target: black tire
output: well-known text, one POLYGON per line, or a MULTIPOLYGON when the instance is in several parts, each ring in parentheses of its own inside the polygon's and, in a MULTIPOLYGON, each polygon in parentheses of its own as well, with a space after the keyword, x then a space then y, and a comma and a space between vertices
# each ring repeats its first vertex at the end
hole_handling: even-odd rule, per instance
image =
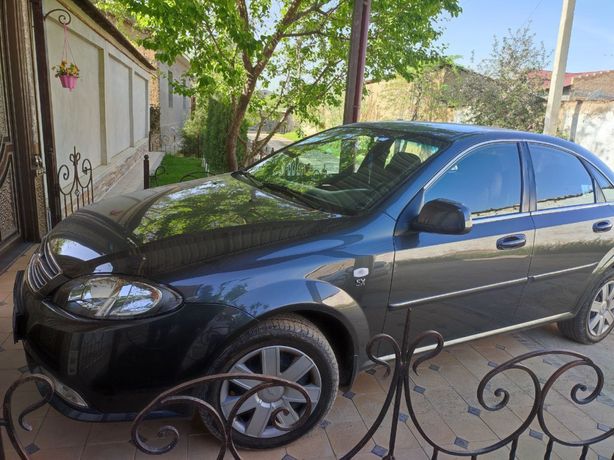
MULTIPOLYGON (((330 345, 324 336, 314 324, 297 315, 288 314, 260 322, 242 334, 227 347, 213 363, 207 374, 228 372, 234 365, 249 354, 266 347, 286 347, 297 350, 310 358, 319 372, 321 387, 319 399, 305 423, 293 430, 281 432, 274 437, 253 437, 233 428, 233 440, 236 446, 249 449, 273 448, 285 445, 299 438, 308 432, 327 414, 335 399, 339 384, 339 375, 336 357, 330 345)), ((223 414, 220 402, 220 395, 223 387, 221 383, 212 385, 207 389, 203 388, 198 396, 205 396, 206 400, 221 414, 223 414)), ((220 438, 220 434, 212 418, 205 412, 199 412, 199 416, 208 430, 215 436, 220 438)))
POLYGON ((596 299, 600 299, 599 294, 602 288, 609 283, 614 282, 614 271, 610 270, 599 280, 584 299, 582 306, 575 317, 567 320, 558 322, 558 327, 562 334, 570 339, 583 344, 592 344, 597 343, 607 337, 614 327, 614 322, 602 333, 598 335, 590 331, 589 323, 591 316, 591 306, 596 299))

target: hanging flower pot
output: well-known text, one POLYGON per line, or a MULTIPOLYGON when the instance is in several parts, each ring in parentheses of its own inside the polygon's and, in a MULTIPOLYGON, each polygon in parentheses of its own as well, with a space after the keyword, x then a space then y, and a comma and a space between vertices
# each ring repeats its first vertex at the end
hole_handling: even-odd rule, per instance
POLYGON ((67 88, 71 92, 76 86, 77 81, 79 77, 79 68, 74 62, 74 58, 68 40, 68 29, 67 24, 64 24, 64 48, 60 64, 52 67, 55 72, 55 76, 60 79, 61 84, 63 88, 67 88), (72 63, 68 61, 69 53, 72 59, 72 63))
POLYGON ((71 92, 76 86, 77 80, 79 77, 79 68, 73 63, 69 63, 65 60, 62 60, 60 64, 52 67, 55 72, 55 76, 61 80, 62 87, 69 89, 71 92))
POLYGON ((76 87, 77 79, 78 81, 78 76, 70 75, 61 75, 57 78, 59 78, 63 88, 67 88, 71 91, 76 87))

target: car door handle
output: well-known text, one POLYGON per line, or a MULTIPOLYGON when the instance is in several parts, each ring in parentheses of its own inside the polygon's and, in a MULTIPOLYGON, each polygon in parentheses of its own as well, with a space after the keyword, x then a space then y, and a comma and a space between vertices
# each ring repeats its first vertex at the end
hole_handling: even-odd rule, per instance
POLYGON ((600 221, 595 223, 593 226, 593 231, 597 233, 600 232, 606 232, 612 229, 613 225, 611 221, 607 220, 603 220, 605 221, 600 221))
POLYGON ((523 234, 514 234, 516 235, 511 235, 503 237, 497 240, 496 247, 500 250, 520 248, 526 245, 526 236, 523 234))

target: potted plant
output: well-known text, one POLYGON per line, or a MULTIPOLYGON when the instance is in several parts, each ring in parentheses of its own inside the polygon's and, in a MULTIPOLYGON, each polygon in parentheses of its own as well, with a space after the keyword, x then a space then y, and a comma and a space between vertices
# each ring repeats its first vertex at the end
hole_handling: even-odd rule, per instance
POLYGON ((79 69, 76 64, 67 62, 66 60, 62 60, 60 64, 52 67, 55 72, 55 76, 60 79, 63 88, 68 88, 71 92, 76 86, 77 80, 79 77, 79 69))

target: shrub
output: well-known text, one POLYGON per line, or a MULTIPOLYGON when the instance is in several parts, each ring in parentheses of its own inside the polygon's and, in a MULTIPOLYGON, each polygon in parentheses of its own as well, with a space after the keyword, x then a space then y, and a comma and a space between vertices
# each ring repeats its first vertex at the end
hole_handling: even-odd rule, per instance
MULTIPOLYGON (((221 172, 225 172, 229 170, 225 152, 225 148, 232 112, 232 108, 229 103, 221 99, 213 97, 209 99, 207 106, 207 115, 202 143, 203 153, 211 171, 216 173, 221 172)), ((237 148, 237 160, 241 165, 246 154, 247 122, 244 121, 241 126, 240 139, 237 148)))

